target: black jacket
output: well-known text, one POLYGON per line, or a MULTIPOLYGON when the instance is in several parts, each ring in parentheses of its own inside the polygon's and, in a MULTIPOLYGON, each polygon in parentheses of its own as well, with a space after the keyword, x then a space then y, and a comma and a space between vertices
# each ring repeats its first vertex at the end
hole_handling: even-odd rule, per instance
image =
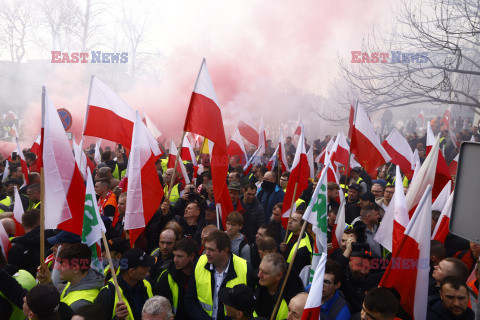
POLYGON ((186 320, 191 319, 186 313, 184 305, 184 299, 186 291, 186 286, 191 276, 186 276, 183 272, 176 269, 172 259, 163 264, 163 270, 167 270, 162 273, 157 282, 155 278, 155 281, 153 291, 155 295, 159 295, 164 297, 168 299, 173 307, 173 297, 172 292, 169 285, 168 278, 169 273, 178 286, 179 290, 178 295, 178 300, 177 309, 175 315, 175 319, 184 319, 186 320))
POLYGON ((265 217, 263 208, 255 197, 252 202, 248 204, 243 202, 243 197, 239 200, 241 200, 241 204, 245 211, 243 214, 244 222, 243 228, 241 229, 241 233, 244 234, 250 244, 254 243, 256 233, 261 224, 265 223, 265 217))
MULTIPOLYGON (((201 320, 208 320, 212 319, 203 309, 200 304, 198 299, 197 294, 196 280, 194 274, 190 278, 185 297, 185 304, 184 304, 187 315, 192 319, 201 320)), ((230 254, 230 264, 225 278, 221 285, 221 288, 225 287, 227 282, 237 277, 232 260, 232 254, 230 254)), ((253 271, 251 266, 247 261, 247 286, 254 288, 254 278, 253 271)), ((215 271, 210 269, 210 265, 211 264, 207 263, 204 268, 211 272, 211 280, 212 286, 211 291, 213 294, 215 287, 215 271)), ((221 320, 225 319, 224 309, 219 301, 219 307, 217 310, 217 320, 221 320)))
MULTIPOLYGON (((442 301, 438 301, 433 305, 428 307, 427 314, 427 319, 430 320, 448 320, 453 319, 446 311, 443 306, 442 301)), ((467 310, 463 316, 463 317, 459 318, 455 318, 455 319, 460 320, 473 320, 475 319, 475 315, 473 311, 469 308, 467 308, 467 310)))

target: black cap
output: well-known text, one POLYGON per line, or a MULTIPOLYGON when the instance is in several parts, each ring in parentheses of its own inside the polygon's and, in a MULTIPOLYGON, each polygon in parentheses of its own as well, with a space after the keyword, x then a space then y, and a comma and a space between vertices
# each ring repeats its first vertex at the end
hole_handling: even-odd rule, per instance
POLYGON ((81 237, 76 234, 65 231, 60 231, 58 234, 52 237, 47 238, 47 242, 53 245, 63 243, 73 244, 80 243, 81 241, 81 237))
POLYGON ((53 285, 45 284, 38 284, 29 291, 26 296, 26 301, 27 305, 31 311, 42 319, 59 319, 59 315, 58 311, 60 303, 60 295, 57 289, 53 285))
POLYGON ((367 200, 373 203, 374 201, 375 203, 375 197, 372 192, 367 192, 363 194, 360 197, 361 200, 367 200))
POLYGON ((254 292, 251 288, 243 284, 239 284, 231 288, 224 287, 219 289, 219 298, 222 303, 229 306, 234 308, 239 311, 243 312, 244 314, 249 316, 253 314, 256 303, 255 299, 254 292))
POLYGON ((11 184, 18 185, 22 185, 22 181, 16 178, 9 178, 4 182, 4 186, 7 186, 11 184))
POLYGON ((352 184, 347 188, 352 189, 354 189, 358 191, 359 192, 363 191, 362 190, 362 187, 360 185, 356 184, 352 184))
POLYGON ((122 262, 120 268, 124 270, 127 270, 131 268, 135 268, 140 266, 145 267, 153 267, 155 262, 155 258, 147 254, 142 250, 138 248, 132 248, 125 252, 122 256, 122 262))
POLYGON ((116 237, 109 240, 108 241, 108 246, 110 251, 114 251, 123 255, 126 251, 130 248, 128 240, 125 239, 120 237, 116 237))
POLYGON ((209 202, 211 203, 207 205, 206 209, 209 210, 216 210, 216 206, 215 202, 209 202))
POLYGON ((356 243, 352 246, 353 248, 352 252, 350 256, 351 257, 359 257, 367 259, 372 259, 373 257, 369 244, 365 242, 366 243, 356 243))
POLYGON ((228 190, 240 191, 241 189, 241 184, 239 182, 233 181, 228 184, 228 190))

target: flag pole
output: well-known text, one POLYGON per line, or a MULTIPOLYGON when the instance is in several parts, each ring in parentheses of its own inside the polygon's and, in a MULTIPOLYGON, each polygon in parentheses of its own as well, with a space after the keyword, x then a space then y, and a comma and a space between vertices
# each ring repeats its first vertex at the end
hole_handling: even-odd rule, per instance
POLYGON ((41 202, 40 207, 40 264, 43 268, 45 265, 45 210, 45 188, 44 169, 42 165, 41 172, 41 179, 40 198, 41 202))
POLYGON ((184 138, 186 133, 184 130, 182 133, 180 146, 181 147, 177 148, 177 153, 175 161, 174 168, 169 187, 166 198, 166 201, 170 202, 170 199, 171 191, 174 185, 176 173, 176 169, 178 165, 178 163, 180 156, 184 138))
MULTIPOLYGON (((297 190, 298 184, 298 182, 296 182, 294 189, 293 198, 292 196, 292 201, 289 214, 288 222, 290 221, 293 209, 293 205, 295 204, 295 198, 297 190)), ((288 226, 287 224, 287 229, 285 235, 284 243, 286 243, 288 235, 288 226)))
POLYGON ((113 262, 111 256, 110 250, 109 249, 107 240, 104 231, 101 231, 103 243, 105 248, 106 253, 110 268, 112 276, 114 283, 115 289, 119 302, 123 302, 122 295, 120 291, 120 290, 117 279, 116 271, 114 268, 113 262))
POLYGON ((283 281, 282 286, 280 291, 273 311, 270 320, 274 320, 276 317, 280 304, 285 287, 289 276, 291 272, 292 268, 298 249, 300 242, 303 237, 305 233, 308 221, 305 220, 302 227, 300 234, 296 243, 294 249, 293 255, 288 267, 286 274, 283 281))

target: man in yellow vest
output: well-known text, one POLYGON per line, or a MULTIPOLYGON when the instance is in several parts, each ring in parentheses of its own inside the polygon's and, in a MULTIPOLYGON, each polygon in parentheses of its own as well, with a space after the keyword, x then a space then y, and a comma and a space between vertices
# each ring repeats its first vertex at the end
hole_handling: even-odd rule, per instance
MULTIPOLYGON (((302 218, 304 211, 297 209, 292 215, 289 221, 288 226, 287 232, 289 232, 286 243, 282 243, 280 246, 280 249, 283 253, 287 263, 290 263, 292 259, 295 246, 301 231, 303 222, 302 218)), ((312 253, 312 247, 310 239, 306 231, 302 239, 301 239, 293 266, 293 271, 300 273, 304 267, 311 263, 312 253)))
MULTIPOLYGON (((93 303, 104 283, 104 275, 90 268, 92 251, 86 244, 77 243, 75 244, 67 245, 58 253, 58 268, 60 268, 60 279, 68 282, 61 294, 60 301, 68 305, 74 311, 83 306, 93 303)), ((45 281, 49 282, 50 278, 45 281)))
POLYGON ((153 296, 152 288, 149 282, 145 279, 154 263, 154 257, 148 255, 139 248, 134 248, 129 250, 122 256, 122 260, 120 266, 120 274, 117 278, 119 287, 123 302, 120 302, 116 293, 113 279, 108 282, 106 286, 101 289, 94 303, 102 307, 105 313, 105 320, 115 318, 119 319, 138 320, 142 319, 142 308, 146 301, 153 296))
POLYGON ((29 186, 28 187, 27 192, 27 196, 29 199, 29 205, 28 210, 33 209, 40 209, 41 202, 40 195, 40 184, 33 184, 29 186))
MULTIPOLYGON (((259 281, 259 285, 256 289, 255 295, 257 302, 255 310, 257 317, 263 317, 270 318, 273 312, 274 307, 280 293, 281 287, 284 280, 287 269, 287 263, 281 254, 277 253, 269 253, 264 256, 260 265, 258 275, 259 281)), ((303 284, 301 280, 296 272, 291 272, 287 280, 282 296, 281 302, 275 319, 277 320, 286 319, 288 315, 288 305, 291 299, 299 293, 304 291, 303 284)))
POLYGON ((188 316, 192 319, 209 319, 222 320, 226 318, 225 310, 219 298, 219 292, 220 288, 232 288, 239 284, 245 284, 253 289, 253 275, 251 266, 244 259, 232 254, 230 250, 231 244, 230 238, 225 232, 218 230, 213 230, 205 240, 205 253, 198 260, 195 266, 193 277, 191 277, 185 296, 185 309, 188 316))
POLYGON ((190 238, 184 238, 174 245, 173 252, 174 258, 163 264, 163 269, 158 277, 154 279, 154 291, 155 295, 163 296, 169 300, 172 305, 174 314, 177 319, 189 319, 185 311, 184 302, 186 287, 194 270, 194 262, 198 251, 198 247, 195 241, 190 238))

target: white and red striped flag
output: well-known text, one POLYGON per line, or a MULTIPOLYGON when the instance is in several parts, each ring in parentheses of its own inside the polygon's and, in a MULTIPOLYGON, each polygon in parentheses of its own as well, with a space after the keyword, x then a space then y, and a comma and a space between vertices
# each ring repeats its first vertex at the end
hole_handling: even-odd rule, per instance
POLYGON ((213 190, 216 204, 221 208, 221 215, 223 226, 226 229, 226 216, 234 210, 226 182, 228 171, 228 157, 227 146, 221 110, 211 79, 208 72, 205 59, 203 60, 191 98, 184 126, 184 131, 202 135, 210 141, 214 143, 210 159, 211 167, 213 190))
POLYGON ((331 238, 332 248, 330 252, 329 253, 333 252, 336 249, 340 248, 341 242, 341 240, 343 236, 346 225, 345 218, 345 198, 344 194, 340 189, 339 195, 340 201, 340 205, 337 214, 335 222, 331 232, 331 238))
POLYGON ((147 128, 151 133, 155 139, 158 139, 162 134, 158 128, 148 116, 146 112, 144 110, 143 113, 143 120, 147 128))
POLYGON ((293 135, 293 136, 297 135, 300 136, 301 132, 303 127, 301 119, 300 109, 299 108, 298 113, 297 122, 295 131, 293 135))
POLYGON ((281 161, 282 169, 282 173, 287 172, 285 171, 290 171, 287 160, 285 147, 284 144, 284 140, 282 130, 280 127, 279 144, 279 154, 278 152, 279 158, 280 163, 281 161))
POLYGON ((432 210, 440 211, 441 212, 444 208, 452 191, 452 183, 453 182, 449 181, 435 200, 432 205, 432 210))
POLYGON ((399 166, 397 164, 396 169, 395 192, 382 220, 382 221, 375 235, 374 239, 389 251, 394 252, 400 243, 406 228, 409 222, 409 218, 406 201, 403 188, 402 179, 399 166))
POLYGON ((260 156, 264 156, 263 155, 266 151, 266 146, 267 148, 266 141, 266 136, 265 125, 263 120, 263 116, 261 116, 260 121, 260 125, 258 141, 258 147, 261 148, 260 152, 260 156))
POLYGON ((72 152, 71 147, 56 109, 50 99, 44 86, 42 94, 42 107, 43 111, 42 122, 43 137, 41 145, 43 146, 42 154, 44 158, 49 160, 43 162, 44 176, 44 190, 45 198, 42 202, 42 206, 45 211, 45 229, 59 229, 80 235, 82 234, 85 194, 85 187, 83 179, 72 152))
POLYGON ((192 146, 191 145, 187 135, 187 133, 184 137, 181 149, 180 156, 183 160, 192 162, 195 167, 197 164, 197 160, 192 146))
POLYGON ((234 155, 238 156, 240 160, 239 162, 241 165, 245 165, 247 161, 247 155, 244 143, 241 135, 240 134, 238 127, 237 127, 228 146, 228 155, 230 156, 234 156, 234 155))
POLYGON ((449 225, 450 221, 453 202, 454 192, 452 192, 449 196, 447 201, 441 213, 433 231, 431 239, 440 241, 444 245, 446 237, 449 233, 449 225))
POLYGON ((336 162, 341 164, 345 166, 345 168, 348 164, 348 160, 350 149, 350 147, 347 142, 344 134, 341 130, 337 135, 334 145, 332 149, 330 157, 332 162, 334 163, 336 162))
POLYGON ((309 168, 309 178, 313 179, 315 176, 315 172, 313 154, 313 146, 311 146, 308 151, 307 153, 307 157, 309 168))
MULTIPOLYGON (((29 182, 28 175, 28 168, 22 149, 21 149, 19 144, 18 137, 15 137, 16 145, 16 150, 15 148, 13 152, 16 152, 18 157, 19 157, 20 161, 21 168, 24 179, 24 183, 26 186, 29 182)), ((10 162, 11 160, 11 156, 8 158, 10 162)))
POLYGON ((261 157, 258 155, 260 150, 262 149, 258 148, 247 162, 243 168, 243 175, 247 175, 250 173, 253 166, 253 165, 258 164, 261 162, 261 157))
POLYGON ((125 219, 125 230, 130 230, 130 243, 132 247, 139 235, 143 232, 144 228, 149 222, 160 205, 164 192, 157 174, 155 163, 161 154, 157 141, 150 132, 142 121, 139 113, 137 112, 132 138, 130 156, 128 164, 128 178, 127 197, 125 219))
POLYGON ((455 158, 451 161, 450 165, 448 166, 450 174, 453 176, 456 176, 458 164, 459 158, 459 154, 457 154, 455 158))
POLYGON ((460 147, 460 143, 456 137, 454 132, 450 129, 447 131, 449 132, 449 136, 452 142, 455 147, 455 148, 459 148, 460 147))
MULTIPOLYGON (((453 180, 449 170, 445 159, 443 154, 441 150, 439 150, 438 159, 436 168, 435 181, 433 185, 432 195, 433 199, 437 199, 436 198, 447 183, 447 182, 453 180)), ((430 123, 427 123, 427 136, 426 147, 427 155, 429 154, 435 141, 435 138, 431 129, 430 123)))
POLYGON ((277 154, 279 150, 279 146, 277 146, 277 147, 272 155, 269 160, 266 166, 269 171, 272 171, 275 166, 277 162, 277 154))
POLYGON ((422 126, 426 125, 425 124, 425 119, 423 110, 422 109, 418 116, 422 121, 422 126))
POLYGON ((238 124, 238 128, 239 132, 243 138, 245 138, 249 143, 254 145, 258 148, 258 141, 259 133, 255 127, 249 123, 245 121, 240 120, 238 124))
POLYGON ((325 156, 326 152, 331 152, 333 148, 335 143, 333 140, 334 139, 330 139, 326 146, 322 151, 317 157, 315 160, 317 163, 321 163, 324 164, 325 162, 325 156))
POLYGON ((100 164, 101 160, 101 156, 100 149, 103 139, 99 138, 98 137, 95 145, 94 154, 94 160, 96 164, 96 165, 100 164))
POLYGON ((16 228, 15 229, 15 236, 20 236, 24 234, 25 234, 25 232, 21 223, 22 221, 22 217, 24 213, 24 209, 21 197, 18 191, 17 186, 14 186, 14 201, 13 216, 13 220, 14 218, 16 228))
POLYGON ((413 153, 411 148, 408 142, 395 127, 382 144, 382 145, 391 157, 391 162, 399 166, 402 171, 407 177, 410 181, 412 179, 414 170, 414 166, 412 162, 413 157, 413 153))
MULTIPOLYGON (((172 138, 171 141, 168 158, 167 168, 174 168, 177 156, 178 151, 176 146, 172 138)), ((180 157, 177 166, 176 171, 182 174, 182 178, 181 181, 184 186, 190 182, 182 157, 180 157)), ((160 150, 160 154, 161 156, 161 152, 160 150)))
POLYGON ((322 297, 324 285, 325 266, 327 259, 327 254, 322 252, 319 262, 315 271, 312 283, 308 297, 302 314, 301 320, 307 320, 320 319, 320 315, 322 302, 322 297))
POLYGON ((4 227, 2 222, 0 220, 0 245, 3 256, 4 254, 5 260, 8 260, 8 253, 12 245, 9 239, 9 237, 4 227))
POLYGON ((305 148, 304 133, 302 129, 299 140, 291 170, 289 180, 283 202, 282 211, 282 225, 286 230, 290 214, 290 210, 292 205, 300 196, 303 191, 308 187, 308 180, 310 172, 307 156, 305 148))
POLYGON ((130 150, 131 147, 133 128, 135 117, 135 111, 111 89, 96 77, 92 76, 83 133, 84 135, 102 138, 122 144, 130 150))
POLYGON ((40 161, 41 161, 41 145, 40 147, 41 139, 41 134, 39 134, 36 139, 32 145, 31 149, 30 147, 30 152, 34 153, 37 157, 37 162, 40 161))
POLYGON ((365 111, 358 101, 355 113, 354 127, 352 134, 352 141, 350 146, 352 154, 355 154, 357 159, 360 164, 367 172, 372 177, 376 176, 376 170, 385 163, 389 162, 391 158, 381 144, 375 132, 365 111))
POLYGON ((380 287, 393 288, 398 292, 401 298, 400 304, 413 319, 426 319, 427 308, 428 286, 430 266, 430 239, 431 217, 431 192, 432 188, 430 184, 425 191, 418 206, 407 227, 399 245, 393 253, 389 264, 379 285, 380 287))

